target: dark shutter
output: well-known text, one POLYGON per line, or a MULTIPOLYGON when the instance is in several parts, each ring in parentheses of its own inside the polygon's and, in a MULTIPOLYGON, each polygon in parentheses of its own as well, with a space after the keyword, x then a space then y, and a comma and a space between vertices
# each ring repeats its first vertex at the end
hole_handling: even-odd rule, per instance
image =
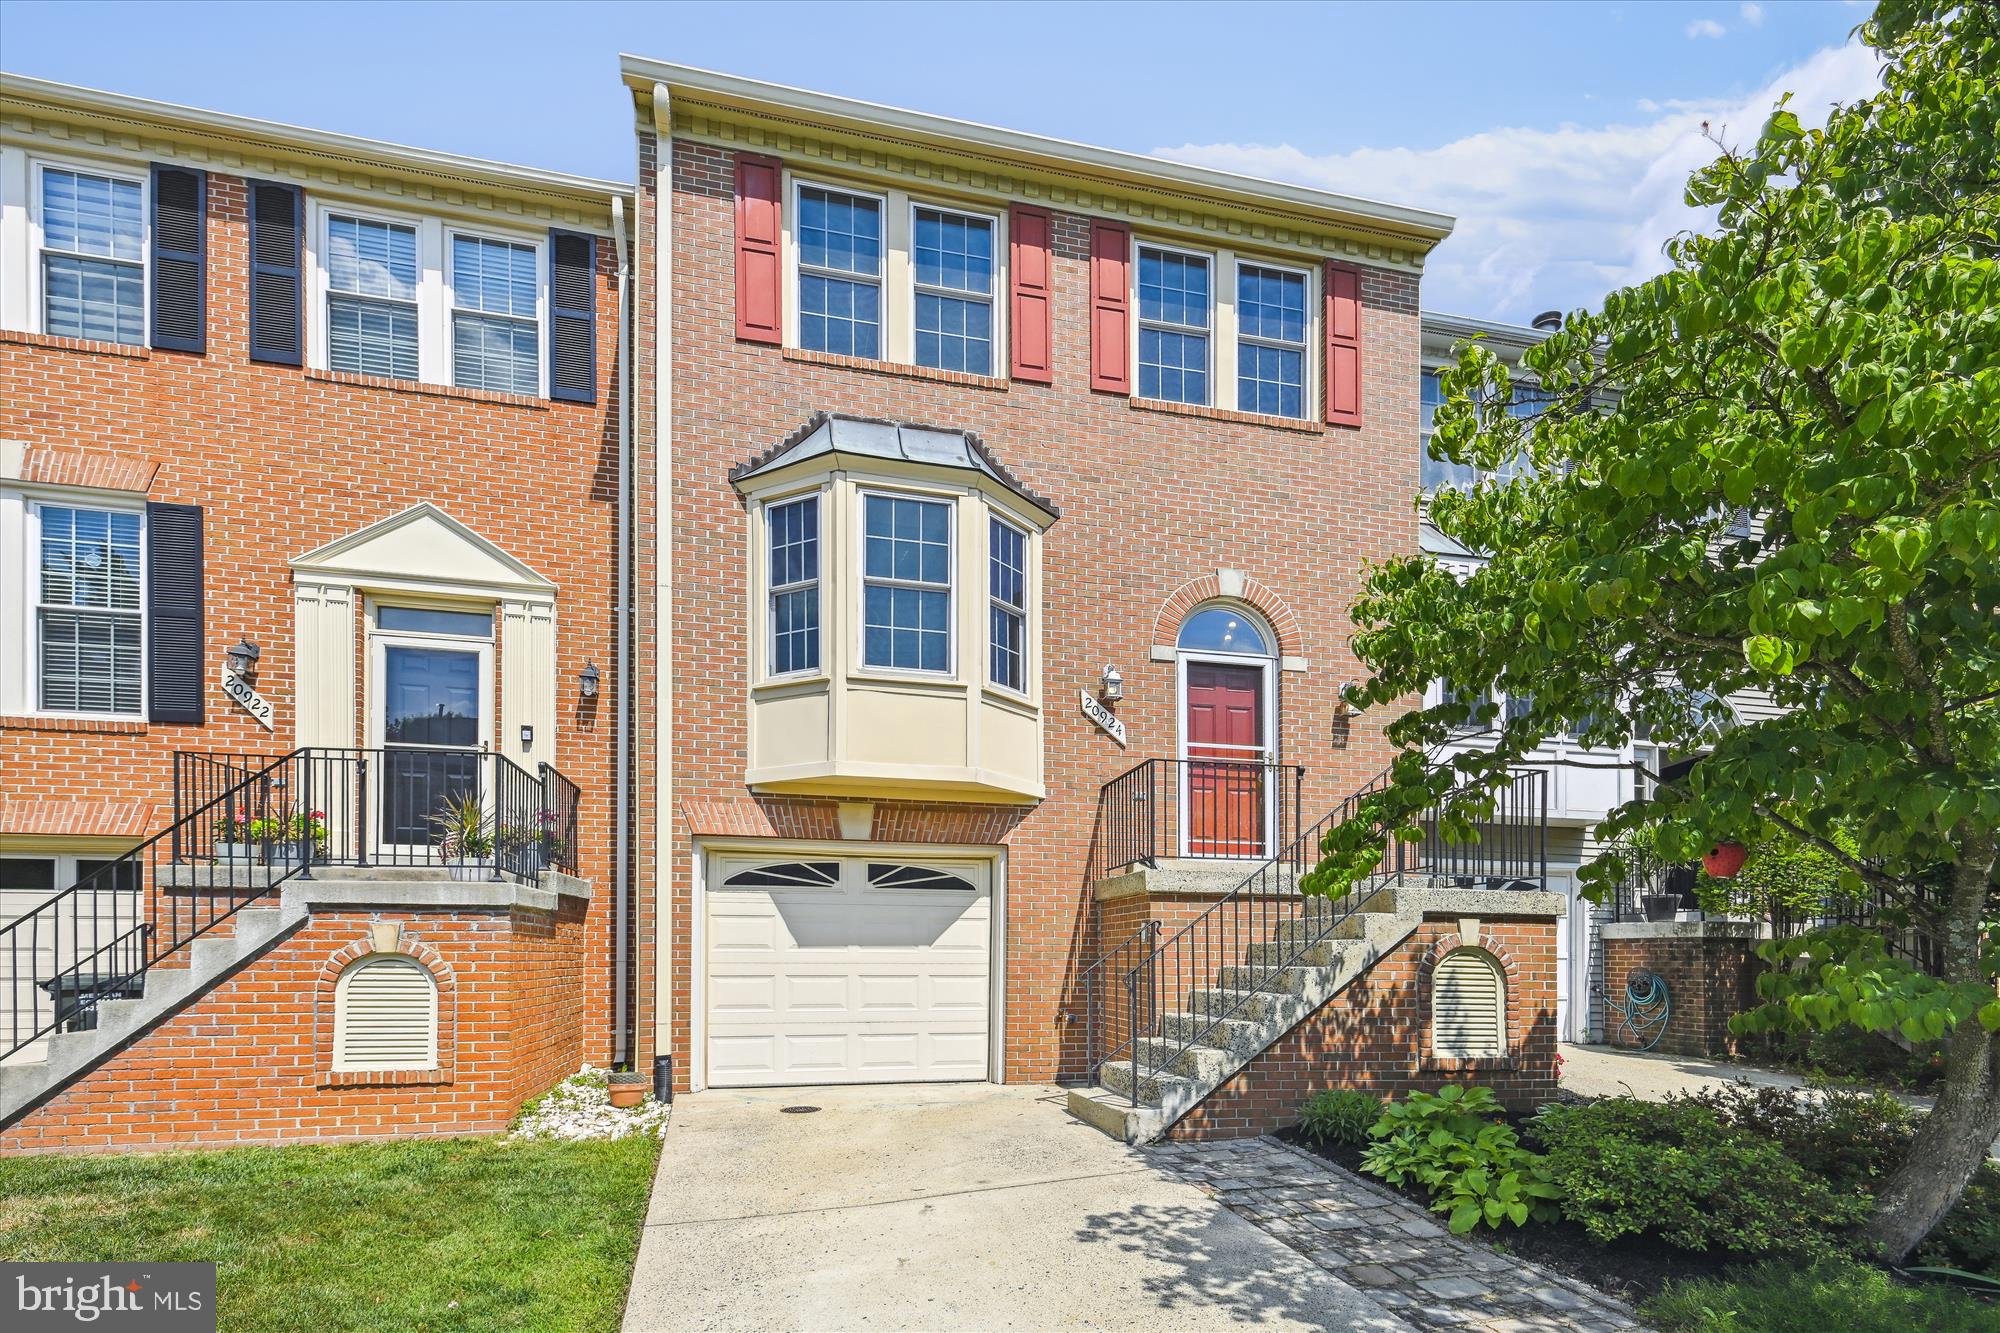
POLYGON ((147 636, 149 719, 154 722, 199 724, 204 721, 203 696, 204 624, 203 595, 203 511, 199 506, 151 503, 146 506, 147 636))
POLYGON ((301 247, 303 225, 301 192, 294 186, 253 180, 250 184, 250 359, 299 367, 303 362, 301 247))
POLYGON ((154 348, 195 353, 205 352, 205 172, 155 163, 152 167, 151 304, 151 344, 154 348))
POLYGON ((587 404, 596 402, 595 307, 596 285, 595 260, 596 238, 585 234, 554 230, 550 232, 551 276, 551 315, 548 333, 550 398, 587 404))

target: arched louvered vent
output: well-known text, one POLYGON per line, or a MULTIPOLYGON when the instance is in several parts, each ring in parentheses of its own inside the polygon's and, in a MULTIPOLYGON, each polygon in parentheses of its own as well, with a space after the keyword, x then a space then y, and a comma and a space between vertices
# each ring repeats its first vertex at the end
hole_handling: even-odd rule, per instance
POLYGON ((1433 980, 1433 1053, 1442 1058, 1490 1058, 1504 1055, 1506 1026, 1504 980, 1496 961, 1481 949, 1461 948, 1448 953, 1437 965, 1433 980))
POLYGON ((333 1070, 338 1071, 422 1070, 437 1067, 438 991, 430 972, 414 959, 400 954, 377 954, 361 959, 343 972, 336 988, 333 1070))

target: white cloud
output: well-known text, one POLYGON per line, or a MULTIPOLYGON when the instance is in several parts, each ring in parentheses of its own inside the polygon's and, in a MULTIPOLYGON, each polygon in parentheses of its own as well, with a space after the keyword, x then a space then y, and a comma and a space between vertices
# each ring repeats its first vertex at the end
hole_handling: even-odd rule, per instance
POLYGON ((1880 86, 1873 51, 1855 43, 1820 51, 1742 99, 1659 100, 1639 123, 1495 128, 1430 148, 1369 148, 1315 156, 1288 145, 1207 144, 1154 149, 1159 156, 1250 175, 1436 209, 1458 217, 1455 232, 1428 258, 1423 283, 1423 304, 1429 309, 1524 322, 1540 309, 1596 306, 1607 290, 1651 277, 1667 267, 1660 247, 1671 235, 1706 222, 1682 197, 1688 174, 1715 155, 1700 129, 1705 121, 1731 143, 1752 140, 1780 94, 1794 92, 1792 107, 1807 124, 1820 124, 1830 103, 1866 97, 1880 86))
POLYGON ((1707 38, 1718 39, 1726 35, 1726 29, 1719 23, 1711 19, 1697 19, 1687 26, 1686 35, 1691 39, 1707 38))
POLYGON ((1753 27, 1761 26, 1764 16, 1764 11, 1762 5, 1755 3, 1743 3, 1740 8, 1739 12, 1742 19, 1745 23, 1753 27))

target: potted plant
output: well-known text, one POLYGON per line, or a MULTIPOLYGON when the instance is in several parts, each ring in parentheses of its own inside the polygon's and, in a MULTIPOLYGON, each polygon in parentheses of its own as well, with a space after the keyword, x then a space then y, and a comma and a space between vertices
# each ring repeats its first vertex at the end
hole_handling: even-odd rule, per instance
POLYGON ((324 811, 289 811, 277 817, 251 821, 249 828, 252 841, 263 846, 266 863, 275 867, 290 867, 300 864, 302 846, 309 837, 315 860, 325 851, 327 833, 324 811))
POLYGON ((568 850, 566 841, 557 830, 558 818, 554 811, 543 810, 540 814, 540 840, 542 861, 545 866, 561 865, 568 850))
POLYGON ((614 1107, 627 1108, 638 1106, 646 1096, 646 1075, 638 1070, 612 1071, 608 1076, 608 1091, 610 1102, 614 1107))
POLYGON ((251 831, 252 821, 232 815, 226 815, 215 820, 212 827, 214 858, 217 862, 250 864, 258 859, 260 850, 251 831))
POLYGON ((477 791, 466 791, 447 799, 432 820, 437 836, 439 850, 454 880, 473 881, 484 878, 495 846, 494 832, 477 791))
POLYGON ((495 832, 495 844, 503 869, 530 876, 538 875, 543 867, 544 851, 542 840, 532 828, 515 824, 502 824, 495 832))
POLYGON ((1649 893, 1642 896, 1642 906, 1646 919, 1650 922, 1669 922, 1675 920, 1682 901, 1679 893, 1649 893))

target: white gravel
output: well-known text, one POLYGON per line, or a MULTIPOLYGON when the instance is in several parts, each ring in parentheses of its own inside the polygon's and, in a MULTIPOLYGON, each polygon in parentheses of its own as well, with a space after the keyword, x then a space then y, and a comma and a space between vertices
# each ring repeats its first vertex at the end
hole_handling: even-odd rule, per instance
POLYGON ((647 1096, 639 1105, 625 1110, 610 1105, 606 1070, 586 1066, 523 1109, 511 1129, 511 1139, 573 1141, 622 1138, 641 1135, 665 1136, 672 1108, 647 1096))

